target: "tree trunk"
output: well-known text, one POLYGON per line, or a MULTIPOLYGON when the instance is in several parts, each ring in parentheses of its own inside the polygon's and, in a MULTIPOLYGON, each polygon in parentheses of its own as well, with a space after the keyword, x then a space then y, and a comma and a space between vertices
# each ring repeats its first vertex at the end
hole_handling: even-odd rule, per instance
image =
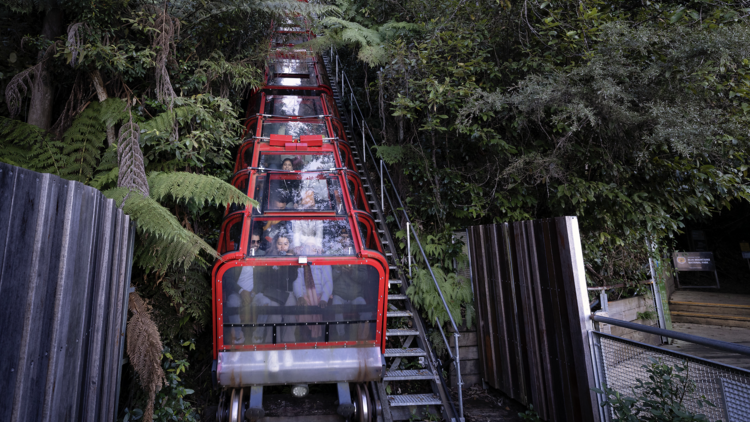
MULTIPOLYGON (((106 89, 102 76, 98 70, 93 70, 90 74, 94 85, 96 90, 97 96, 100 102, 104 102, 108 97, 106 89)), ((114 126, 107 126, 107 136, 108 146, 110 146, 116 142, 115 135, 114 126)))
MULTIPOLYGON (((49 62, 42 64, 41 69, 36 76, 32 89, 28 119, 28 123, 36 126, 44 130, 49 130, 52 118, 52 113, 55 91, 49 71, 49 62)), ((63 13, 58 7, 54 7, 46 12, 43 24, 42 35, 50 41, 63 34, 64 30, 63 13)), ((42 60, 44 53, 40 53, 40 60, 42 60)))

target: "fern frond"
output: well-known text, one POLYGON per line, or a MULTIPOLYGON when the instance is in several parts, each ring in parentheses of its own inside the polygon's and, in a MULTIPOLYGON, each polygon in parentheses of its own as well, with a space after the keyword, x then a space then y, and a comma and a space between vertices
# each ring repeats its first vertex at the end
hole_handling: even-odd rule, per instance
POLYGON ((65 146, 61 153, 68 158, 65 166, 59 170, 61 177, 86 183, 93 175, 94 170, 98 164, 106 138, 106 126, 100 117, 101 105, 97 102, 92 102, 86 108, 73 122, 69 129, 64 132, 63 139, 65 146))
POLYGON ((127 103, 122 99, 113 97, 109 97, 105 101, 101 103, 101 107, 100 118, 106 126, 116 126, 128 120, 130 115, 127 103))
POLYGON ((213 176, 182 172, 161 173, 157 172, 151 172, 148 178, 151 195, 154 199, 161 201, 169 197, 178 202, 187 202, 192 201, 202 207, 207 203, 219 206, 223 206, 230 203, 258 206, 257 202, 230 184, 213 176))
POLYGON ((135 254, 137 264, 149 272, 153 270, 162 272, 171 266, 181 265, 185 268, 189 267, 201 250, 218 259, 219 254, 198 236, 182 227, 180 223, 172 213, 153 199, 142 195, 137 191, 124 188, 116 188, 102 192, 106 196, 114 200, 135 221, 142 243, 135 254))
POLYGON ((30 125, 24 122, 0 116, 0 161, 26 168, 29 168, 30 153, 33 146, 42 144, 45 140, 45 132, 34 125, 30 125))
POLYGON ((334 17, 327 17, 322 20, 322 24, 327 27, 326 34, 331 41, 338 39, 345 43, 356 43, 359 47, 358 58, 363 61, 372 66, 382 64, 386 59, 386 52, 382 45, 383 41, 380 33, 376 30, 365 27, 357 23, 334 17))
POLYGON ((281 15, 288 16, 300 15, 305 16, 321 16, 327 14, 333 14, 340 15, 341 11, 338 7, 331 5, 307 3, 294 0, 266 0, 254 1, 232 0, 221 0, 206 2, 205 7, 195 14, 200 17, 193 23, 197 23, 205 19, 218 15, 229 13, 249 13, 260 11, 281 15))
POLYGON ((140 124, 142 140, 144 144, 148 144, 160 139, 165 139, 172 135, 176 121, 177 113, 187 115, 192 107, 186 106, 184 107, 177 107, 172 110, 166 111, 157 115, 154 118, 140 124))

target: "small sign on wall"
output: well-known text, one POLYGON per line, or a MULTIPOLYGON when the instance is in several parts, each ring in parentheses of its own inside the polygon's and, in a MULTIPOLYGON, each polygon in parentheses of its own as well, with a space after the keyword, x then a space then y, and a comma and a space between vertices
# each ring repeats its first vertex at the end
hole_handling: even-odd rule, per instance
POLYGON ((673 256, 673 262, 675 267, 677 287, 685 289, 692 288, 720 288, 714 257, 712 252, 675 252, 673 256), (716 286, 682 286, 679 279, 679 272, 689 272, 691 271, 701 271, 714 272, 716 280, 716 286))
POLYGON ((743 259, 750 259, 750 243, 746 242, 741 242, 740 245, 741 250, 743 259))
POLYGON ((714 258, 712 252, 675 252, 674 257, 674 263, 677 271, 715 271, 715 266, 714 258))

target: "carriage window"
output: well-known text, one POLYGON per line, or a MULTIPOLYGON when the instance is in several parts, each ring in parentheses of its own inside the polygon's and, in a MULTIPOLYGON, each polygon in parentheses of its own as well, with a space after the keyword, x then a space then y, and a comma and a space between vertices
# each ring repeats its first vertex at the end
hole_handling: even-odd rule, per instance
POLYGON ((250 140, 254 137, 257 136, 257 127, 258 121, 257 117, 252 117, 246 125, 245 141, 250 140))
POLYGON ((357 223, 365 248, 368 249, 383 252, 382 247, 379 242, 374 223, 370 217, 362 213, 357 213, 357 223))
POLYGON ((336 166, 332 152, 324 152, 326 153, 294 154, 261 153, 259 158, 260 166, 268 169, 292 171, 303 171, 326 170, 337 167, 336 166))
POLYGON ((264 110, 264 114, 269 114, 277 116, 314 116, 325 115, 321 97, 282 95, 271 95, 266 98, 264 110))
POLYGON ((288 46, 300 44, 304 42, 308 41, 308 35, 304 33, 287 33, 285 34, 276 34, 274 37, 274 42, 276 46, 288 46))
POLYGON ((229 268, 222 276, 224 344, 228 346, 241 345, 354 341, 375 341, 380 275, 375 267, 363 264, 346 265, 240 266, 229 268))
POLYGON ((252 166, 253 155, 254 147, 255 140, 248 140, 243 143, 238 152, 236 165, 234 169, 235 173, 245 169, 252 166))
POLYGON ((304 256, 351 256, 357 254, 352 239, 352 232, 347 219, 334 217, 311 219, 268 217, 254 217, 251 233, 260 234, 260 243, 253 255, 253 251, 248 250, 248 256, 262 255, 267 257, 304 256))
POLYGON ((337 108, 333 98, 329 95, 324 95, 325 100, 328 113, 340 119, 340 116, 337 108))
POLYGON ((351 170, 356 172, 357 170, 352 157, 351 151, 347 145, 339 142, 338 147, 340 154, 342 165, 350 169, 351 170))
POLYGON ((314 64, 307 60, 291 59, 278 59, 269 65, 270 72, 268 85, 295 86, 317 86, 318 82, 315 77, 315 73, 314 64))
POLYGON ((224 254, 239 251, 242 235, 242 231, 244 219, 244 215, 240 213, 235 214, 231 214, 224 220, 219 241, 218 250, 219 253, 224 254))
MULTIPOLYGON (((249 171, 244 171, 234 176, 231 182, 231 184, 244 193, 247 194, 248 190, 249 178, 249 171)), ((228 214, 236 211, 245 209, 245 204, 240 204, 232 203, 228 209, 228 214)))
MULTIPOLYGON (((343 192, 338 178, 336 174, 320 172, 308 173, 276 173, 272 172, 268 175, 269 183, 268 194, 260 196, 254 198, 262 198, 262 208, 264 212, 289 210, 302 211, 319 211, 334 212, 345 215, 346 211, 343 201, 343 192)), ((289 159, 285 159, 285 164, 289 166, 289 159)))
POLYGON ((369 212, 369 210, 366 206, 366 201, 364 197, 364 193, 360 182, 357 176, 353 174, 349 173, 347 179, 347 183, 351 201, 354 208, 358 210, 369 212))
POLYGON ((331 119, 332 127, 336 137, 345 142, 348 142, 345 132, 341 124, 341 122, 336 119, 331 119))
POLYGON ((328 131, 325 123, 321 120, 310 122, 290 121, 264 121, 262 129, 262 137, 268 137, 272 134, 286 135, 290 135, 294 138, 298 138, 303 135, 322 135, 327 138, 328 134, 328 131))
POLYGON ((254 115, 260 111, 260 106, 262 99, 262 92, 257 90, 251 97, 248 103, 247 114, 248 117, 254 115))

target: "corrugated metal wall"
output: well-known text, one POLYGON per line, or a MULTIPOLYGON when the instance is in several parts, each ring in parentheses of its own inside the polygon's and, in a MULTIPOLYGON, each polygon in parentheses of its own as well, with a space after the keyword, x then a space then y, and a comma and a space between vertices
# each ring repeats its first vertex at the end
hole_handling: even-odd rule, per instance
POLYGON ((82 184, 0 163, 0 310, 0 421, 114 421, 127 313, 127 290, 129 285, 134 235, 134 227, 127 216, 97 190, 82 184))
POLYGON ((588 335, 591 326, 578 225, 575 216, 551 219, 469 227, 469 246, 478 322, 478 336, 483 376, 487 383, 525 404, 532 404, 543 419, 550 421, 592 421, 598 419, 595 397, 589 388, 594 386, 588 335))

